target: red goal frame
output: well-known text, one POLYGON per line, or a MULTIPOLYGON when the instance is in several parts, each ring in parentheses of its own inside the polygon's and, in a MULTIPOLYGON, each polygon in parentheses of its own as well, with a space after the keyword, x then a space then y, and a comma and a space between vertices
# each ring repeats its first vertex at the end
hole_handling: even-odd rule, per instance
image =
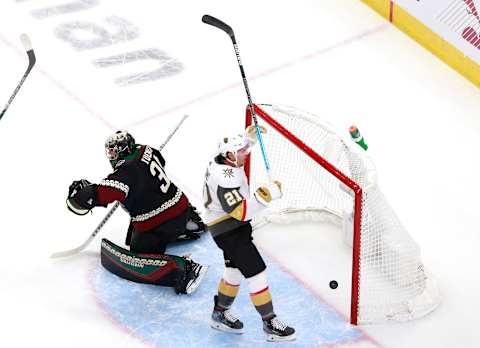
MULTIPOLYGON (((352 258, 352 278, 350 323, 357 326, 359 291, 359 272, 361 233, 362 195, 362 191, 361 187, 321 156, 313 150, 263 110, 258 105, 254 104, 254 110, 255 114, 281 134, 299 149, 325 169, 353 191, 355 196, 354 201, 354 230, 352 258)), ((246 107, 246 118, 245 122, 247 127, 252 124, 252 117, 249 106, 246 107)), ((244 168, 249 181, 250 179, 250 155, 246 160, 244 168)), ((268 144, 266 144, 266 153, 268 158, 268 144)))

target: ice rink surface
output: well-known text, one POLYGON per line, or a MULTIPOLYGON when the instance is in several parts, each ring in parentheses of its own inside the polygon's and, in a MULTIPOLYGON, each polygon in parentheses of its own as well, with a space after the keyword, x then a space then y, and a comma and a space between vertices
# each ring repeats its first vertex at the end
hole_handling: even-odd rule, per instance
POLYGON ((212 333, 207 324, 220 271, 219 254, 208 236, 192 246, 194 259, 213 265, 195 298, 179 298, 164 290, 122 282, 99 267, 99 247, 101 236, 122 244, 129 219, 123 211, 115 214, 86 252, 69 259, 51 261, 49 254, 82 244, 108 210, 99 208, 85 218, 72 215, 64 204, 70 181, 83 178, 98 182, 111 170, 102 149, 106 136, 118 129, 128 129, 140 143, 160 144, 184 114, 191 116, 164 150, 169 174, 199 207, 204 171, 220 136, 242 130, 246 99, 229 36, 200 22, 203 13, 222 18, 234 28, 254 101, 259 103, 286 104, 317 114, 345 133, 353 123, 361 129, 378 170, 380 186, 407 229, 421 247, 423 262, 438 281, 443 301, 434 313, 414 322, 353 328, 348 324, 351 256, 337 229, 324 224, 305 223, 286 226, 268 226, 255 232, 255 239, 270 263, 273 301, 283 319, 299 329, 299 339, 293 347, 479 347, 480 337, 476 312, 480 309, 477 247, 480 243, 478 222, 480 117, 479 90, 357 0, 277 1, 180 1, 172 2, 117 0, 52 1, 8 0, 0 3, 1 100, 7 101, 28 63, 18 38, 23 31, 30 35, 37 57, 37 64, 0 124, 0 141, 3 159, 0 174, 0 228, 3 238, 0 290, 2 347, 91 347, 188 347, 203 346, 245 347, 268 346, 259 339, 260 323, 243 288, 237 306, 252 330, 238 341, 212 333), (174 314, 176 310, 185 324, 161 320, 174 314), (327 329, 337 324, 345 329, 329 337, 327 329), (333 278, 340 283, 335 291, 327 285, 333 278), (195 336, 206 338, 215 336, 216 341, 195 340, 195 336), (193 337, 189 342, 174 338, 193 337), (189 303, 199 304, 191 312, 189 303))

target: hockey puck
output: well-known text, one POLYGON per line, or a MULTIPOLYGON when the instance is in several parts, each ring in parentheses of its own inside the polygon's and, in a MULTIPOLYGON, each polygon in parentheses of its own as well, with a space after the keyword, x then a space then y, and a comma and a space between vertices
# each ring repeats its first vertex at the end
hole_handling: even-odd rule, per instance
POLYGON ((335 289, 339 286, 338 285, 337 281, 333 280, 331 281, 330 281, 329 285, 331 289, 335 289))

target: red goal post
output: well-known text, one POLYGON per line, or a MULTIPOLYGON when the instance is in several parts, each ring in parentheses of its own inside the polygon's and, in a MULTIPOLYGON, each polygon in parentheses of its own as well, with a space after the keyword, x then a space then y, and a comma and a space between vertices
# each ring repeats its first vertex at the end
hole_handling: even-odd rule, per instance
MULTIPOLYGON (((265 104, 253 106, 260 123, 267 128, 264 141, 273 176, 285 184, 284 197, 272 204, 270 209, 254 222, 289 222, 307 219, 334 221, 342 226, 347 235, 353 231, 353 241, 347 242, 352 245, 352 279, 350 320, 352 324, 377 323, 392 320, 402 321, 414 319, 432 311, 440 301, 437 288, 432 279, 426 273, 420 259, 420 249, 404 228, 378 187, 376 169, 366 152, 348 138, 342 136, 331 125, 312 114, 291 107, 265 104)), ((252 188, 268 179, 259 151, 255 148, 244 166, 252 188)), ((247 107, 246 126, 252 124, 252 117, 247 107)))

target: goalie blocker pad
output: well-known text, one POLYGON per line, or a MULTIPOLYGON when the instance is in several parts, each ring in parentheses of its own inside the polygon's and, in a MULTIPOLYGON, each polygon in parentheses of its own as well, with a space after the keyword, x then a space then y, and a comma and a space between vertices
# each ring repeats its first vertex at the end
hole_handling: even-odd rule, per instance
POLYGON ((180 278, 183 276, 185 268, 185 260, 181 257, 170 255, 137 254, 122 248, 104 238, 101 244, 101 262, 102 266, 112 273, 120 277, 134 282, 152 284, 169 287, 176 287, 180 278))

